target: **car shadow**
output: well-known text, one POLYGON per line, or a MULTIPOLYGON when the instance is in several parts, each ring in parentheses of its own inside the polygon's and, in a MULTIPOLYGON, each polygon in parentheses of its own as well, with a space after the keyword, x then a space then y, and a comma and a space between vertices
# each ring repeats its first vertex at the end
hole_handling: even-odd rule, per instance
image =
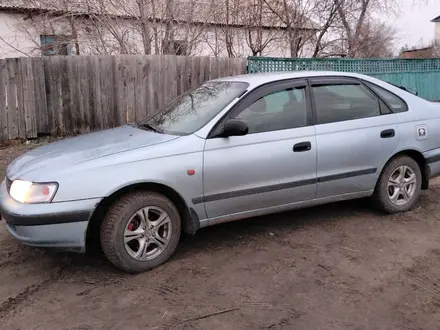
MULTIPOLYGON (((293 231, 310 226, 318 226, 322 223, 343 221, 350 216, 367 214, 374 215, 384 215, 375 211, 368 199, 360 199, 335 203, 314 207, 253 218, 221 224, 201 229, 194 236, 182 235, 182 239, 172 260, 175 262, 206 251, 207 247, 211 252, 238 243, 245 244, 271 232, 293 231)), ((45 254, 47 258, 53 258, 53 262, 64 264, 69 271, 75 273, 78 269, 82 272, 102 272, 118 276, 127 275, 111 265, 100 250, 93 250, 84 255, 66 252, 56 252, 48 250, 45 254)))
POLYGON ((243 244, 250 243, 251 241, 268 233, 278 233, 286 231, 294 231, 309 226, 318 226, 323 223, 342 221, 351 216, 356 215, 369 214, 383 216, 384 214, 377 211, 373 208, 369 199, 361 199, 356 200, 340 202, 298 210, 290 211, 264 216, 251 218, 217 225, 200 229, 194 236, 184 236, 174 258, 179 259, 185 257, 189 254, 195 254, 209 247, 209 249, 223 248, 231 244, 237 244, 238 241, 243 244))

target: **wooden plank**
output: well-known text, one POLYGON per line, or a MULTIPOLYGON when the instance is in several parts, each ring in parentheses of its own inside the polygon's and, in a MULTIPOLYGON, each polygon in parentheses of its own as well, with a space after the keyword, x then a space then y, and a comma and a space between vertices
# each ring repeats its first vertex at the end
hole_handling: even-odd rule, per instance
POLYGON ((99 67, 100 77, 99 82, 101 105, 100 111, 99 113, 100 129, 106 129, 111 127, 110 122, 111 118, 110 118, 112 102, 112 91, 110 83, 111 83, 111 69, 112 71, 111 62, 112 57, 103 56, 99 56, 99 67))
POLYGON ((34 95, 36 104, 35 107, 35 116, 37 131, 37 133, 47 134, 50 132, 48 115, 47 98, 46 100, 47 94, 45 82, 45 74, 44 63, 42 58, 32 58, 31 63, 34 80, 34 95))
POLYGON ((229 71, 228 64, 229 58, 221 58, 219 62, 219 78, 225 77, 229 76, 229 71))
POLYGON ((154 90, 155 90, 154 86, 151 62, 151 56, 145 56, 144 73, 145 77, 144 80, 145 102, 146 110, 146 117, 148 117, 152 115, 157 111, 159 110, 154 108, 154 90))
POLYGON ((103 125, 102 120, 101 110, 102 104, 101 99, 100 76, 101 78, 100 66, 100 62, 102 62, 102 57, 93 56, 91 61, 92 65, 93 79, 94 106, 91 110, 92 115, 91 118, 91 131, 102 129, 103 125))
POLYGON ((158 109, 163 107, 165 103, 165 91, 163 91, 167 88, 165 80, 165 74, 164 76, 165 70, 165 65, 164 56, 159 56, 157 62, 158 63, 157 70, 159 84, 157 92, 159 101, 159 105, 158 109))
POLYGON ((159 110, 160 104, 159 92, 161 87, 160 85, 159 76, 159 72, 160 68, 159 66, 160 56, 158 55, 154 55, 152 56, 151 57, 151 72, 153 79, 153 111, 156 112, 159 110))
POLYGON ((17 119, 17 104, 16 81, 16 61, 13 59, 6 59, 6 64, 8 72, 7 89, 7 101, 8 139, 14 139, 18 137, 19 133, 17 119))
POLYGON ((21 79, 22 87, 20 92, 23 96, 19 99, 19 103, 22 102, 23 112, 24 112, 25 134, 26 138, 37 138, 36 112, 34 86, 34 81, 33 76, 31 58, 19 58, 19 64, 21 71, 21 79))
POLYGON ((117 56, 115 59, 115 77, 116 97, 117 95, 116 102, 116 109, 117 113, 115 118, 117 125, 125 124, 126 122, 125 114, 126 102, 124 95, 124 79, 125 73, 124 56, 117 56))
POLYGON ((87 57, 87 69, 88 75, 89 97, 89 101, 87 115, 88 131, 92 131, 96 129, 96 121, 97 123, 96 114, 96 104, 98 103, 97 98, 97 79, 96 75, 98 60, 96 56, 87 57))
POLYGON ((57 128, 56 126, 57 135, 63 135, 65 131, 64 115, 63 100, 63 95, 62 82, 65 78, 63 72, 64 70, 62 60, 61 62, 62 57, 57 56, 53 58, 54 68, 54 73, 53 71, 55 82, 55 100, 54 109, 56 118, 57 128))
MULTIPOLYGON (((36 96, 35 92, 36 78, 34 74, 32 59, 28 57, 28 76, 31 77, 30 82, 29 96, 30 100, 29 105, 28 111, 24 114, 27 116, 29 111, 30 121, 31 126, 29 130, 30 136, 28 137, 37 138, 38 134, 37 117, 37 103, 36 96)), ((28 128, 26 124, 27 133, 28 132, 28 128)))
POLYGON ((161 108, 168 104, 170 97, 169 93, 170 83, 170 74, 169 67, 170 59, 171 55, 166 55, 161 57, 161 70, 160 74, 161 78, 161 87, 160 89, 162 97, 162 104, 161 108))
POLYGON ((128 106, 127 94, 128 72, 128 62, 126 57, 124 56, 120 56, 119 65, 122 71, 120 72, 122 81, 121 82, 121 88, 119 96, 120 110, 120 116, 121 124, 127 124, 128 106))
POLYGON ((165 65, 164 56, 159 56, 158 60, 157 71, 158 81, 159 83, 156 92, 158 94, 159 104, 159 108, 163 108, 163 107, 165 103, 165 93, 164 89, 166 88, 165 69, 165 65))
POLYGON ((182 87, 183 87, 182 91, 183 93, 187 92, 190 88, 191 84, 191 78, 192 80, 191 73, 191 58, 189 57, 185 57, 182 73, 182 87))
POLYGON ((6 61, 0 58, 0 141, 8 139, 8 123, 6 103, 6 88, 7 74, 6 61))
POLYGON ((241 64, 241 70, 242 74, 246 74, 248 73, 247 70, 247 59, 242 59, 241 64))
POLYGON ((238 66, 240 62, 239 60, 241 59, 232 59, 232 61, 230 61, 230 71, 231 75, 238 75, 239 73, 238 66))
POLYGON ((177 96, 177 85, 178 83, 176 77, 177 79, 177 56, 169 56, 168 62, 167 73, 167 84, 168 88, 164 89, 164 91, 166 91, 168 95, 168 103, 174 100, 177 96))
POLYGON ((231 68, 231 59, 226 59, 225 64, 225 66, 226 76, 230 76, 232 75, 231 72, 232 71, 231 68))
POLYGON ((144 60, 143 56, 133 56, 133 60, 136 66, 135 75, 135 105, 134 114, 135 116, 133 121, 139 121, 145 118, 145 112, 146 114, 145 105, 145 94, 143 89, 144 85, 144 60))
POLYGON ((186 57, 182 56, 178 56, 177 58, 176 67, 176 76, 177 86, 176 91, 177 95, 179 95, 183 94, 185 90, 184 87, 184 78, 185 80, 184 74, 186 57))
POLYGON ((127 102, 125 117, 125 122, 128 123, 135 121, 135 109, 136 103, 135 97, 136 67, 136 60, 131 56, 126 58, 127 60, 126 65, 125 88, 124 94, 126 98, 127 102))
POLYGON ((60 135, 62 132, 62 107, 61 86, 60 61, 58 55, 53 57, 44 58, 46 69, 49 74, 46 75, 46 83, 48 78, 49 80, 48 86, 50 86, 50 94, 48 98, 48 108, 49 120, 52 116, 52 123, 51 130, 52 134, 56 135, 60 135))
POLYGON ((142 121, 144 120, 148 117, 151 110, 150 107, 150 95, 148 86, 149 82, 149 77, 150 63, 147 56, 142 56, 142 65, 140 69, 141 69, 142 74, 141 87, 143 99, 142 97, 142 103, 140 111, 141 115, 138 119, 142 121))
POLYGON ((61 95, 61 99, 62 103, 59 111, 61 115, 60 122, 60 130, 62 135, 68 134, 72 134, 73 132, 72 104, 71 98, 70 85, 69 81, 72 79, 72 69, 66 56, 60 56, 59 59, 60 66, 59 67, 60 71, 61 95))
POLYGON ((211 58, 210 60, 211 64, 210 73, 210 79, 215 79, 219 77, 218 70, 219 72, 219 58, 217 57, 215 58, 211 58))
MULTIPOLYGON (((22 67, 23 62, 18 58, 14 58, 16 72, 15 76, 16 80, 17 105, 17 118, 18 136, 23 139, 27 138, 26 124, 25 107, 24 95, 25 91, 24 89, 23 72, 24 70, 26 73, 26 85, 29 86, 30 84, 29 79, 32 78, 28 76, 27 67, 22 67)), ((30 119, 30 114, 28 117, 28 124, 30 129, 31 124, 30 119)))
POLYGON ((54 75, 53 70, 54 72, 53 64, 50 57, 44 57, 43 59, 44 67, 44 71, 46 91, 47 111, 48 122, 49 124, 48 128, 50 134, 54 135, 56 132, 56 117, 54 113, 54 83, 53 77, 54 75))
POLYGON ((79 126, 78 129, 81 134, 87 133, 89 131, 88 122, 89 97, 88 82, 87 59, 86 57, 79 57, 78 64, 77 62, 78 68, 78 82, 76 86, 77 92, 79 96, 79 107, 78 111, 79 115, 78 122, 79 126))
POLYGON ((101 130, 107 127, 105 111, 107 107, 106 97, 105 92, 106 74, 109 74, 103 71, 105 68, 105 56, 97 56, 94 68, 95 78, 95 104, 94 115, 95 121, 93 126, 93 130, 101 130))
POLYGON ((109 77, 108 81, 109 87, 109 112, 110 114, 108 120, 110 127, 114 127, 119 126, 119 114, 117 108, 117 96, 116 92, 117 92, 115 77, 116 65, 116 59, 113 55, 110 59, 109 64, 109 77))
POLYGON ((104 66, 104 71, 107 77, 104 91, 103 96, 106 100, 106 108, 103 107, 103 112, 105 119, 105 128, 110 128, 115 127, 115 122, 116 122, 114 114, 115 114, 114 109, 116 103, 114 100, 114 92, 115 88, 113 83, 114 79, 114 64, 115 64, 113 55, 112 57, 106 57, 103 62, 104 66))
POLYGON ((201 62, 201 58, 199 57, 194 57, 192 60, 192 69, 191 76, 192 78, 191 85, 192 90, 200 85, 200 76, 201 62))
POLYGON ((70 115, 71 125, 70 129, 73 134, 79 134, 81 130, 81 121, 80 106, 81 96, 79 92, 79 75, 78 68, 80 57, 75 56, 66 58, 68 63, 68 80, 70 96, 70 115))
POLYGON ((199 77, 198 82, 199 80, 199 85, 206 81, 204 77, 205 73, 204 73, 206 65, 205 60, 206 62, 206 58, 204 57, 200 57, 199 77))
POLYGON ((243 71, 243 59, 238 58, 236 59, 235 59, 233 64, 234 66, 234 75, 240 75, 245 73, 245 71, 243 71))
POLYGON ((210 80, 209 75, 210 77, 210 57, 204 57, 203 59, 203 63, 202 67, 201 74, 204 74, 201 76, 202 82, 204 82, 210 80))

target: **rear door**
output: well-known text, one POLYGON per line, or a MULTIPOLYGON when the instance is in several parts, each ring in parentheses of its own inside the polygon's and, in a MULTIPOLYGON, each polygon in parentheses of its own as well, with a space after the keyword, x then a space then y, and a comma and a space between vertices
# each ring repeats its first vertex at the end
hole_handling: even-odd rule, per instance
POLYGON ((397 118, 381 100, 366 86, 357 79, 338 77, 323 77, 310 79, 311 91, 315 114, 317 142, 317 176, 318 180, 317 191, 317 198, 322 198, 346 194, 368 192, 374 188, 381 166, 391 156, 398 145, 399 137, 397 118))
POLYGON ((204 201, 208 217, 212 219, 225 216, 261 210, 313 199, 316 192, 316 147, 315 130, 307 111, 310 107, 310 102, 306 92, 306 80, 276 82, 259 88, 246 97, 227 117, 244 120, 249 125, 249 133, 244 136, 236 136, 225 138, 209 138, 206 142, 204 156, 204 171, 203 175, 204 189, 204 201))

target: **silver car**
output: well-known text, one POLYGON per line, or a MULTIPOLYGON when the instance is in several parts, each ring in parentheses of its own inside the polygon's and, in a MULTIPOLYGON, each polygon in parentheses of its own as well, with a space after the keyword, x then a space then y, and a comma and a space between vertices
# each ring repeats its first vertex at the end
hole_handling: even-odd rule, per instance
POLYGON ((231 77, 210 81, 179 97, 146 121, 63 140, 28 152, 10 164, 0 190, 0 210, 10 233, 25 244, 38 247, 51 247, 84 252, 87 246, 99 242, 107 258, 116 266, 130 273, 146 271, 164 263, 175 251, 182 232, 193 234, 200 228, 230 221, 332 202, 372 196, 377 206, 387 213, 406 212, 414 206, 422 189, 427 189, 431 178, 440 174, 440 105, 425 100, 403 89, 371 77, 349 73, 321 72, 297 72, 247 75, 231 77))

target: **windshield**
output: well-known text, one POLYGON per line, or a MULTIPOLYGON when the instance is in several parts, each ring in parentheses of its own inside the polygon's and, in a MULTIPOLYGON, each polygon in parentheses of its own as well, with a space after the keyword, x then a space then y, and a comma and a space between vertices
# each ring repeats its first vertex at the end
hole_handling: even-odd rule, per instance
POLYGON ((167 134, 180 135, 185 135, 193 133, 203 127, 221 111, 235 99, 243 94, 249 85, 243 82, 230 82, 224 81, 222 82, 206 82, 199 87, 180 96, 157 113, 145 121, 139 124, 140 127, 167 134))

